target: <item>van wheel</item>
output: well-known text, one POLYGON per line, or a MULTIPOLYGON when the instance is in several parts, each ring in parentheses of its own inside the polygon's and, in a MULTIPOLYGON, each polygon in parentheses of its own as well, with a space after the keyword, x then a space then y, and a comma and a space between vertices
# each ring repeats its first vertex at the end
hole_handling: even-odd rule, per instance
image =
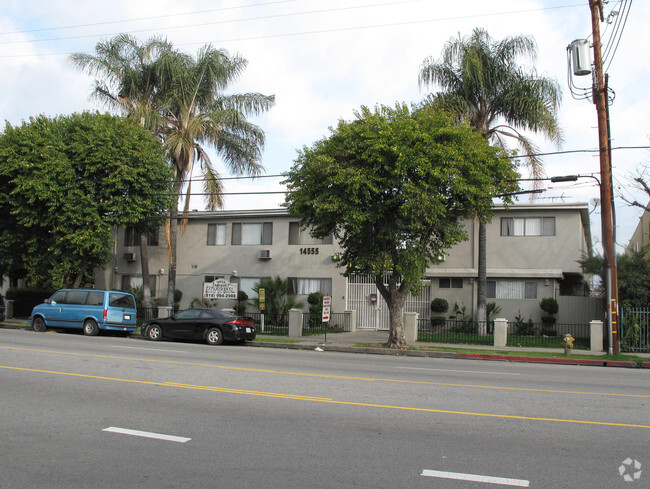
POLYGON ((32 326, 34 331, 37 332, 44 332, 48 329, 47 328, 43 319, 39 317, 35 317, 33 321, 32 326))
POLYGON ((220 329, 215 327, 216 328, 212 328, 207 332, 206 339, 207 343, 211 345, 219 345, 223 343, 223 338, 222 333, 220 329))
POLYGON ((92 319, 88 319, 84 322, 83 327, 83 331, 85 335, 90 336, 97 336, 99 333, 99 329, 97 323, 92 319))

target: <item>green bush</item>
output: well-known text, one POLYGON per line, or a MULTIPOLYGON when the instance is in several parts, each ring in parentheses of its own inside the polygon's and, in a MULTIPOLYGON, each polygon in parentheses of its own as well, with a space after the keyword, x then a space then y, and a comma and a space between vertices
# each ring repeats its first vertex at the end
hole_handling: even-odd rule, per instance
POLYGON ((244 291, 239 289, 238 294, 238 300, 235 310, 236 308, 236 312, 238 315, 242 315, 245 313, 247 306, 247 302, 249 298, 248 294, 244 291))
POLYGON ((430 307, 432 312, 445 314, 449 309, 449 304, 447 300, 442 298, 434 298, 431 302, 431 303, 430 307))
POLYGON ((540 308, 549 315, 554 315, 558 313, 559 307, 558 301, 554 298, 548 297, 541 300, 540 304, 540 308))
POLYGON ((430 318, 430 320, 432 328, 436 328, 441 327, 445 325, 446 319, 444 316, 434 316, 430 318))
POLYGON ((25 288, 13 288, 7 290, 5 299, 12 300, 14 301, 14 317, 23 318, 29 317, 34 306, 42 303, 56 291, 49 289, 30 287, 25 288))

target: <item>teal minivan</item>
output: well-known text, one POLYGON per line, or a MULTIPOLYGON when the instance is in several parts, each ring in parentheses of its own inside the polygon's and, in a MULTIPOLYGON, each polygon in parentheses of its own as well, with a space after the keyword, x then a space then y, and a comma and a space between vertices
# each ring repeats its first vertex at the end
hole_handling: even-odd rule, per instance
POLYGON ((34 331, 43 332, 50 328, 71 328, 82 329, 85 335, 94 336, 98 334, 100 330, 107 330, 128 332, 137 330, 136 322, 137 310, 134 296, 126 292, 90 289, 63 289, 56 292, 42 304, 35 306, 29 318, 34 331))

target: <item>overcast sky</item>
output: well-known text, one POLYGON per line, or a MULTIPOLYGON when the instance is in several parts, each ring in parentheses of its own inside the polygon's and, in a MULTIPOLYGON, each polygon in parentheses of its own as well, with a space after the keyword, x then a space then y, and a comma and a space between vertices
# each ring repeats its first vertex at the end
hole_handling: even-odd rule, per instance
MULTIPOLYGON (((521 34, 533 36, 538 45, 537 71, 558 80, 564 93, 559 119, 565 138, 560 149, 538 136, 530 136, 543 152, 563 151, 572 153, 543 156, 547 176, 574 174, 599 176, 596 108, 590 101, 573 99, 567 84, 567 45, 575 39, 591 38, 591 22, 588 0, 459 0, 448 2, 429 0, 186 0, 182 2, 167 0, 46 0, 4 0, 0 14, 0 117, 15 125, 38 114, 52 116, 88 110, 106 110, 89 99, 93 80, 72 67, 66 56, 74 52, 93 52, 96 42, 126 31, 143 40, 155 34, 165 35, 176 47, 193 54, 207 42, 242 56, 250 62, 240 81, 227 92, 258 92, 276 95, 276 107, 255 121, 268 135, 262 163, 267 175, 277 175, 290 169, 298 149, 328 135, 328 128, 341 119, 350 120, 359 106, 392 105, 396 102, 418 103, 433 89, 419 89, 418 74, 425 57, 439 58, 446 41, 455 36, 470 34, 474 27, 484 27, 494 39, 521 34)), ((628 14, 601 25, 609 83, 616 96, 610 110, 615 188, 645 204, 648 198, 631 187, 630 178, 640 166, 650 162, 648 149, 617 149, 650 145, 650 66, 646 50, 650 44, 650 1, 609 1, 605 6, 606 18, 613 10, 628 14)), ((255 180, 227 180, 226 193, 246 192, 246 196, 227 195, 226 209, 265 209, 277 207, 284 199, 282 194, 252 193, 281 191, 280 177, 255 180)), ((537 202, 590 202, 595 245, 600 249, 600 207, 593 208, 600 194, 595 178, 581 178, 577 183, 549 184, 547 191, 538 197, 537 202)), ((642 212, 616 200, 619 251, 629 240, 642 212)), ((574 84, 588 89, 592 77, 574 78, 574 84)), ((201 198, 194 198, 191 207, 203 209, 201 198)), ((229 175, 214 157, 223 176, 229 175)))

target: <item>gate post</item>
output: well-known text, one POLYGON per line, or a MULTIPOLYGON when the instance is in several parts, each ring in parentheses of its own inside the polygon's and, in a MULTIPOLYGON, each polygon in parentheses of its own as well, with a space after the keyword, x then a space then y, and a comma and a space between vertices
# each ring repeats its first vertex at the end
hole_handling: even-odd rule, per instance
POLYGON ((418 318, 419 314, 416 312, 405 312, 404 315, 404 319, 405 335, 407 344, 414 344, 417 342, 418 330, 418 318))
POLYGON ((507 344, 507 339, 508 321, 504 318, 497 318, 494 322, 494 347, 505 347, 507 344))
POLYGON ((301 309, 291 309, 289 312, 289 326, 288 337, 298 337, 302 336, 303 313, 301 309))
POLYGON ((357 311, 355 310, 347 310, 343 312, 345 313, 350 326, 350 332, 356 332, 357 330, 357 311))

